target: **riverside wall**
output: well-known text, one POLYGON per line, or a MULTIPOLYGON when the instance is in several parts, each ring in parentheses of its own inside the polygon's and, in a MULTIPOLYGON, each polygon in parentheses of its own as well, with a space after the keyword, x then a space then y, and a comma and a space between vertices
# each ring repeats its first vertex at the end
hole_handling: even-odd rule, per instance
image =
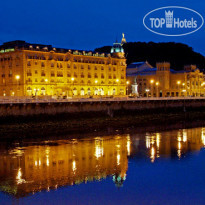
POLYGON ((25 117, 32 116, 45 115, 49 115, 70 114, 71 116, 77 114, 77 116, 86 114, 87 115, 95 113, 95 114, 112 116, 116 113, 121 113, 148 112, 156 112, 175 111, 180 110, 187 111, 196 109, 200 110, 205 108, 205 98, 189 99, 182 98, 178 99, 143 99, 137 98, 139 99, 119 100, 102 100, 94 101, 90 100, 76 101, 72 101, 38 102, 12 102, 8 102, 0 103, 0 117, 24 116, 25 117))

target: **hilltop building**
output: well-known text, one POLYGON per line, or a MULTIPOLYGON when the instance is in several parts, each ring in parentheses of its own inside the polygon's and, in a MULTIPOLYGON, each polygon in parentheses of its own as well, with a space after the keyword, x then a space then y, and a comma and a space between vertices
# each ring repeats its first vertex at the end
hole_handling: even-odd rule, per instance
POLYGON ((204 78, 204 74, 194 65, 184 66, 184 70, 178 71, 170 69, 170 63, 168 62, 157 63, 155 68, 151 66, 148 62, 136 62, 131 64, 127 68, 127 78, 130 82, 130 87, 129 89, 130 93, 135 94, 141 96, 164 97, 193 96, 200 96, 204 95, 205 88, 204 78))
POLYGON ((124 56, 124 51, 121 45, 122 44, 114 43, 111 54, 97 53, 74 50, 55 48, 50 45, 35 44, 31 44, 24 41, 10 41, 12 42, 7 42, 0 46, 0 96, 40 96, 47 95, 54 96, 91 96, 122 95, 126 95, 126 60, 124 56))

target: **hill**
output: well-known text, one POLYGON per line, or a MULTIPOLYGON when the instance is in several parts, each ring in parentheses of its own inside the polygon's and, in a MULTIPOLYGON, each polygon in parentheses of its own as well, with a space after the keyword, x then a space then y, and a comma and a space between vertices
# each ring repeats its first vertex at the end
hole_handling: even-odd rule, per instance
MULTIPOLYGON (((157 43, 151 42, 147 43, 143 42, 130 42, 123 45, 123 46, 127 60, 128 65, 133 62, 148 61, 152 66, 156 66, 156 62, 161 62, 166 61, 171 63, 171 68, 175 69, 176 70, 182 70, 184 66, 185 65, 194 64, 198 65, 196 66, 205 72, 205 57, 199 53, 195 52, 192 48, 185 44, 179 43, 170 42, 168 43, 157 43)), ((102 52, 109 53, 111 48, 111 46, 103 46, 105 47, 97 48, 94 50, 97 52, 102 52)))

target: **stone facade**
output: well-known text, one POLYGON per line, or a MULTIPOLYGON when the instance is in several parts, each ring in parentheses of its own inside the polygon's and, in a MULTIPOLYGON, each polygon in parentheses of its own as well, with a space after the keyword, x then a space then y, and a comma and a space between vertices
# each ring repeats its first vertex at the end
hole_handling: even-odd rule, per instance
POLYGON ((45 95, 56 96, 94 96, 125 95, 126 89, 126 60, 124 56, 124 51, 122 50, 116 51, 115 48, 111 54, 97 53, 56 48, 49 45, 31 44, 27 43, 24 41, 5 42, 0 48, 0 96, 41 96, 45 95))
POLYGON ((166 62, 161 63, 157 63, 156 68, 152 67, 148 62, 138 62, 132 64, 127 67, 127 78, 130 82, 129 92, 144 97, 148 96, 157 97, 162 97, 193 96, 204 96, 205 92, 205 84, 204 75, 195 65, 185 66, 183 71, 176 71, 170 68, 170 63, 166 62), (133 88, 137 88, 137 91, 135 90, 133 88))

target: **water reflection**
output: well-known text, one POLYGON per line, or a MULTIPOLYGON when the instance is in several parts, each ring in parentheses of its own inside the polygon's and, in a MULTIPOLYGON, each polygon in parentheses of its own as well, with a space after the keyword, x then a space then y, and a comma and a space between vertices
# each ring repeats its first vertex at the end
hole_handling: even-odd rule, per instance
POLYGON ((42 142, 41 145, 30 145, 8 149, 2 144, 0 148, 0 190, 19 197, 44 190, 49 191, 67 185, 71 186, 77 184, 86 183, 92 181, 99 181, 111 176, 113 181, 117 187, 121 187, 126 179, 128 167, 128 160, 133 160, 144 159, 149 161, 149 163, 155 163, 159 159, 168 158, 172 160, 182 160, 189 152, 199 150, 205 146, 205 128, 196 128, 192 129, 187 129, 153 133, 137 134, 97 137, 93 139, 79 139, 59 140, 42 142))

